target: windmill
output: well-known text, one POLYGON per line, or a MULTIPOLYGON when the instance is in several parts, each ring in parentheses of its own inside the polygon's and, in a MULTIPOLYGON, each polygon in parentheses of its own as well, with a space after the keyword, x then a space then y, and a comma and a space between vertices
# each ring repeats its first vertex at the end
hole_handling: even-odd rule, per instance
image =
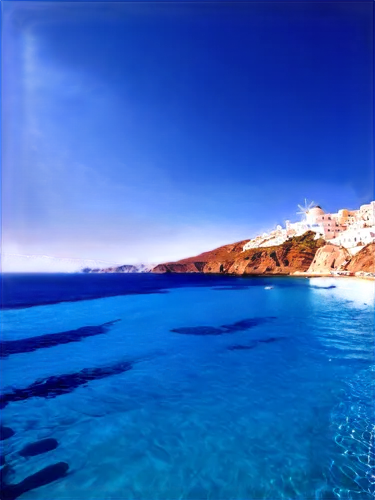
POLYGON ((296 213, 302 216, 302 220, 306 220, 307 216, 307 215, 309 212, 315 205, 313 201, 309 203, 307 199, 304 200, 304 205, 298 205, 299 211, 296 213))

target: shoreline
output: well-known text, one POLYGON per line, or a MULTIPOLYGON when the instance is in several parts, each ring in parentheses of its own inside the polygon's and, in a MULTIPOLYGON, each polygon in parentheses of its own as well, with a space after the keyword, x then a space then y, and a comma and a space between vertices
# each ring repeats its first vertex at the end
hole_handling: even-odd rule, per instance
MULTIPOLYGON (((371 281, 375 281, 375 277, 371 276, 367 276, 345 275, 333 275, 324 273, 314 274, 310 273, 306 274, 300 274, 278 275, 281 276, 289 277, 302 278, 349 278, 362 279, 366 279, 371 281)), ((259 275, 262 276, 266 276, 268 277, 273 275, 259 275)))
POLYGON ((375 277, 373 276, 369 276, 349 275, 334 275, 321 273, 317 274, 313 274, 309 273, 310 274, 306 274, 288 275, 291 276, 297 277, 316 278, 314 277, 321 278, 347 278, 366 279, 371 281, 375 281, 375 277))
POLYGON ((154 273, 151 270, 150 274, 159 275, 191 275, 214 276, 221 276, 245 278, 287 278, 285 277, 294 278, 347 278, 364 279, 372 281, 375 281, 375 276, 363 276, 351 274, 352 275, 333 275, 329 273, 308 273, 298 272, 298 271, 294 274, 263 274, 245 274, 223 273, 215 273, 193 272, 176 272, 154 273))
POLYGON ((317 274, 311 273, 296 272, 296 274, 239 274, 211 273, 193 272, 181 273, 175 272, 177 273, 150 273, 153 274, 157 274, 164 275, 162 274, 181 275, 190 275, 194 274, 212 276, 226 276, 231 277, 254 278, 281 278, 285 277, 296 278, 347 278, 366 279, 371 281, 375 281, 375 276, 346 275, 334 275, 325 273, 321 273, 317 274))

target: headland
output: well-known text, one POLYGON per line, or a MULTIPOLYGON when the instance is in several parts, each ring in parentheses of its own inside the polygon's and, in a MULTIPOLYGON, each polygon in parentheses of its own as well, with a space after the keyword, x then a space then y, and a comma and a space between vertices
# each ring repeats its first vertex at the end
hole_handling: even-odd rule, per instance
POLYGON ((362 278, 375 279, 375 202, 373 201, 355 210, 342 209, 335 213, 327 213, 319 206, 304 205, 300 212, 303 216, 301 221, 293 223, 286 221, 285 228, 278 226, 273 231, 256 236, 251 239, 229 244, 196 256, 157 265, 151 271, 155 273, 206 273, 236 275, 248 275, 326 277, 354 276, 362 278))

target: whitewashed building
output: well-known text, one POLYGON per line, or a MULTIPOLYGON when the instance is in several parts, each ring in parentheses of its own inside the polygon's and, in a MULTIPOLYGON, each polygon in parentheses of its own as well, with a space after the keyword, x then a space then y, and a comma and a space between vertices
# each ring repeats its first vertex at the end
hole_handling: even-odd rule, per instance
POLYGON ((339 210, 337 216, 344 229, 330 242, 336 245, 344 247, 348 249, 364 246, 375 241, 375 201, 373 201, 368 204, 362 205, 359 210, 354 210, 350 211, 346 209, 339 210))
POLYGON ((327 240, 335 238, 338 234, 347 228, 341 224, 338 219, 337 214, 325 213, 323 209, 319 206, 315 206, 307 211, 305 220, 299 222, 293 223, 286 221, 286 228, 288 236, 299 236, 303 234, 307 231, 315 231, 317 239, 321 237, 327 240))
POLYGON ((356 247, 360 247, 375 242, 375 226, 369 227, 352 226, 345 231, 341 233, 338 237, 332 240, 331 243, 348 249, 356 247))

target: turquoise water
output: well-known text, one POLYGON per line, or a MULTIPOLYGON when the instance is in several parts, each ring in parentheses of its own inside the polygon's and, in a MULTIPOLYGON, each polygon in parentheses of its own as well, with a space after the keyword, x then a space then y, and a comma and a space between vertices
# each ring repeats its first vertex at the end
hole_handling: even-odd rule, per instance
POLYGON ((4 402, 1 412, 2 425, 12 428, 15 435, 1 442, 7 465, 7 482, 15 484, 47 466, 59 462, 69 464, 68 475, 46 485, 24 492, 21 499, 187 499, 196 500, 372 498, 375 477, 373 440, 374 380, 374 282, 353 279, 309 279, 275 278, 269 281, 228 279, 185 285, 174 278, 173 284, 163 286, 163 293, 134 294, 3 310, 2 315, 2 340, 18 351, 3 356, 1 388, 4 402), (70 342, 42 346, 35 339, 26 343, 20 341, 49 334, 75 331, 88 325, 97 327, 92 334, 70 342), (59 444, 55 449, 32 457, 22 457, 19 452, 28 444, 44 438, 55 438, 59 444), (60 391, 62 381, 67 384, 65 393, 60 391))

